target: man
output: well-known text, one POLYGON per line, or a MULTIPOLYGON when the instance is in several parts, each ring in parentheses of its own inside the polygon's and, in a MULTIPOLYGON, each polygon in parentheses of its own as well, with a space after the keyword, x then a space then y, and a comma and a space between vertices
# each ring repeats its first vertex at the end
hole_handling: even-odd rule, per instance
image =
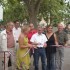
POLYGON ((0 28, 0 32, 4 30, 5 30, 4 24, 3 26, 1 23, 0 28))
MULTIPOLYGON (((12 69, 13 70, 15 70, 15 49, 14 51, 15 46, 13 33, 12 28, 13 30, 13 22, 8 22, 6 26, 6 29, 1 32, 0 37, 0 42, 1 40, 0 44, 2 51, 10 51, 11 55, 12 69)), ((8 70, 8 63, 10 54, 6 52, 5 56, 6 54, 5 61, 5 70, 8 70)))
POLYGON ((56 49, 56 70, 63 70, 63 66, 64 58, 64 46, 66 46, 67 40, 68 40, 67 35, 64 31, 64 27, 60 22, 58 25, 58 31, 56 33, 57 38, 59 46, 60 44, 61 46, 56 49))
POLYGON ((34 29, 34 25, 31 23, 29 24, 30 30, 28 34, 29 43, 31 43, 30 40, 33 34, 37 33, 37 31, 38 30, 34 29))
POLYGON ((13 31, 15 42, 15 46, 16 52, 19 46, 18 43, 18 39, 21 32, 20 24, 18 20, 14 21, 15 28, 14 26, 13 31))
MULTIPOLYGON (((34 25, 31 23, 29 24, 30 30, 28 34, 28 39, 30 44, 31 44, 30 40, 33 35, 34 34, 38 32, 36 31, 38 30, 34 29, 34 25)), ((30 57, 33 53, 33 49, 31 49, 30 53, 30 57)))
POLYGON ((42 70, 46 70, 46 58, 45 47, 47 46, 46 43, 47 39, 46 36, 42 33, 42 29, 39 25, 38 30, 38 32, 33 35, 30 41, 31 41, 33 45, 36 45, 36 49, 34 49, 34 60, 35 70, 39 70, 38 65, 39 57, 41 57, 42 65, 42 70))

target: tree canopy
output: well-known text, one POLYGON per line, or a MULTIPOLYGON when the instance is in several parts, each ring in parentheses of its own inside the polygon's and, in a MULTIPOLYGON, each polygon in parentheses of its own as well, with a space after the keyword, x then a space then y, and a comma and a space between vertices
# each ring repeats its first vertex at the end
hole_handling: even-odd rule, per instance
POLYGON ((50 19, 51 23, 56 22, 57 24, 57 21, 60 21, 65 19, 66 21, 70 16, 70 6, 69 2, 67 3, 66 4, 64 0, 0 0, 0 4, 2 4, 4 9, 4 21, 12 20, 13 21, 17 19, 21 21, 24 21, 22 20, 26 19, 29 21, 27 22, 34 23, 36 26, 38 21, 38 20, 42 18, 43 16, 44 18, 48 23, 48 19, 50 19))

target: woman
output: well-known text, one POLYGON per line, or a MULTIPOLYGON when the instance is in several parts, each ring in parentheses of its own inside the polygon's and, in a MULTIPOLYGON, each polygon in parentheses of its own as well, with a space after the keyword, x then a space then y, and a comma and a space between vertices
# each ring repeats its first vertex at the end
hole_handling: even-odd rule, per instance
POLYGON ((32 45, 31 44, 28 44, 28 38, 27 38, 27 35, 29 31, 29 27, 27 26, 22 27, 22 31, 19 38, 19 48, 17 52, 17 68, 18 68, 18 70, 29 70, 29 67, 30 67, 30 56, 29 56, 29 53, 27 53, 29 49, 29 48, 32 48, 32 45), (27 53, 27 54, 26 53, 27 53), (26 54, 26 55, 25 55, 26 54))
POLYGON ((53 33, 53 27, 50 25, 48 25, 47 28, 46 37, 48 38, 46 51, 47 59, 47 69, 50 70, 55 70, 55 59, 56 47, 52 46, 53 45, 57 45, 58 44, 57 41, 55 33, 53 33))

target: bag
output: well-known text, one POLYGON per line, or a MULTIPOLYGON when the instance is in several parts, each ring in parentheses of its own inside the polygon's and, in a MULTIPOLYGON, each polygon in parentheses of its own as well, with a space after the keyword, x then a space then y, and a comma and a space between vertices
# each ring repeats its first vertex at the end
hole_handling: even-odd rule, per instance
POLYGON ((8 67, 12 66, 11 61, 11 56, 9 56, 8 67))

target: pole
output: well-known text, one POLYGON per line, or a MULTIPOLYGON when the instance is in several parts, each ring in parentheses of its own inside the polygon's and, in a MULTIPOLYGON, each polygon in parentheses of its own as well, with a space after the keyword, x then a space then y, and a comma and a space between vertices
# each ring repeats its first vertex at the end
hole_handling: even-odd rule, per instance
POLYGON ((5 70, 5 51, 4 53, 4 70, 5 70))

